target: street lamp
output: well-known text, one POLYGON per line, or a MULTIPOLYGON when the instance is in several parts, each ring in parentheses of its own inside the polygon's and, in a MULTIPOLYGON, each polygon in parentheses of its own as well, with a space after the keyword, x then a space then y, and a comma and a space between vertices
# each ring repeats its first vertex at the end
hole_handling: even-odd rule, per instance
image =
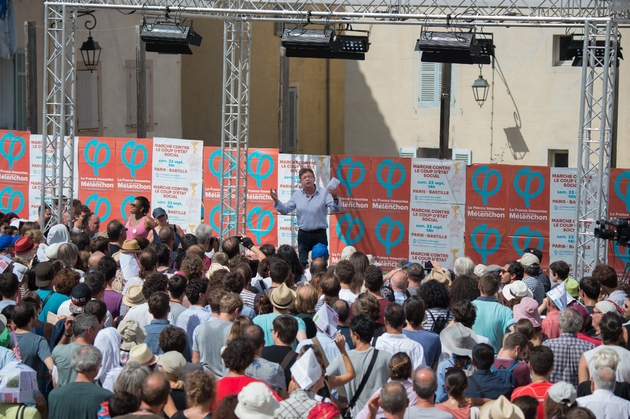
POLYGON ((479 106, 482 107, 487 98, 489 85, 487 81, 483 78, 481 68, 482 70, 482 65, 479 65, 480 70, 480 74, 478 78, 474 82, 472 86, 474 97, 479 106))
POLYGON ((89 16, 93 19, 93 24, 91 19, 86 20, 85 24, 85 28, 88 29, 89 33, 88 39, 82 45, 80 49, 84 65, 92 73, 97 67, 100 59, 101 49, 98 42, 94 41, 91 35, 91 30, 95 28, 96 24, 96 19, 92 11, 87 11, 83 12, 79 12, 78 17, 89 16))

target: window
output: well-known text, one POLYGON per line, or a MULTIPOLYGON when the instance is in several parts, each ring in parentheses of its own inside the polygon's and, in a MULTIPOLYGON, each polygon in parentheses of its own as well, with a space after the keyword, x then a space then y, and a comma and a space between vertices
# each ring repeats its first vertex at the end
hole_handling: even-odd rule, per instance
POLYGON ((76 76, 76 104, 75 108, 77 123, 77 133, 88 132, 94 132, 95 135, 101 132, 101 104, 99 80, 99 67, 92 72, 84 69, 77 69, 76 76))
MULTIPOLYGON (((129 132, 135 132, 137 129, 137 81, 136 60, 128 60, 125 64, 127 83, 127 119, 126 124, 129 132)), ((145 101, 146 109, 146 127, 147 131, 153 131, 153 87, 152 60, 146 60, 146 97, 145 101)))
POLYGON ((568 167, 568 160, 569 154, 568 150, 548 150, 548 165, 552 167, 564 167, 564 168, 568 167))
POLYGON ((288 153, 297 151, 298 109, 298 87, 289 87, 288 97, 289 96, 287 113, 288 121, 288 135, 283 138, 283 144, 282 153, 288 153))
POLYGON ((26 101, 26 77, 25 56, 25 52, 23 49, 19 49, 14 56, 15 86, 15 129, 18 130, 23 131, 27 129, 27 124, 26 120, 27 116, 26 101))
POLYGON ((572 35, 553 35, 553 65, 556 66, 571 65, 573 58, 569 56, 569 48, 572 42, 572 35))
POLYGON ((12 59, 0 59, 0 129, 19 130, 26 130, 26 86, 25 63, 25 53, 23 49, 19 49, 12 59))
MULTIPOLYGON (((427 106, 440 107, 441 80, 441 63, 437 63, 421 62, 420 71, 420 83, 419 106, 427 106)), ((453 79, 454 65, 451 68, 451 106, 454 105, 453 79)))

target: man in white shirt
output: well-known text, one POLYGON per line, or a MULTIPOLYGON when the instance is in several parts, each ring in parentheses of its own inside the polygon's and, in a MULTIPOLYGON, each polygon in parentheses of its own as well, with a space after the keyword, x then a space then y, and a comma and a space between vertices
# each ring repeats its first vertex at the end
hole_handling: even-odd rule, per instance
POLYGON ((593 412, 598 419, 607 419, 630 418, 630 402, 614 395, 613 391, 616 383, 616 375, 615 370, 609 367, 600 367, 595 370, 591 379, 591 386, 592 394, 588 396, 580 397, 576 399, 579 406, 587 408, 593 412))
MULTIPOLYGON (((167 292, 167 277, 161 274, 151 274, 145 281, 142 287, 142 293, 146 301, 154 293, 160 291, 167 292)), ((151 323, 154 319, 153 315, 149 311, 148 302, 144 302, 129 309, 125 317, 125 318, 137 321, 140 326, 144 327, 151 323)), ((173 317, 171 313, 169 313, 168 319, 171 324, 173 323, 173 317)))
POLYGON ((400 352, 404 352, 410 357, 412 364, 414 370, 422 366, 426 365, 424 355, 423 347, 417 342, 409 338, 403 334, 402 330, 405 323, 405 315, 402 307, 399 303, 392 302, 387 307, 384 314, 385 322, 386 332, 378 338, 375 344, 375 349, 383 350, 393 354, 400 352))
POLYGON ((334 272, 335 276, 337 276, 340 282, 341 288, 339 292, 339 298, 345 301, 350 305, 355 301, 357 297, 351 290, 351 286, 355 273, 354 265, 350 262, 346 260, 340 260, 336 266, 334 272))

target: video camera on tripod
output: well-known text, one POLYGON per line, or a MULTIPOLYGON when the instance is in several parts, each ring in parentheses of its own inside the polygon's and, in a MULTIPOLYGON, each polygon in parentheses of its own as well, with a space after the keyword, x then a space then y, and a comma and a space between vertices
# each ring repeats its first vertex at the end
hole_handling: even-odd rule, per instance
POLYGON ((628 243, 630 240, 630 219, 625 218, 623 219, 612 219, 610 220, 602 219, 595 222, 601 227, 594 229, 594 236, 597 238, 607 240, 614 240, 619 246, 628 247, 628 243))

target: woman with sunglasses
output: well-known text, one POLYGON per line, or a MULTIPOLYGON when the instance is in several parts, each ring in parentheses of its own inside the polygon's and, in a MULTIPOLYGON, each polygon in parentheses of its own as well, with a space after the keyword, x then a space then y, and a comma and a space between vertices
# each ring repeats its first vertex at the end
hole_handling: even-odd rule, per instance
POLYGON ((151 216, 147 215, 150 209, 150 203, 147 198, 138 195, 130 205, 131 209, 130 210, 131 216, 128 217, 125 225, 127 229, 126 236, 127 240, 131 240, 135 238, 147 238, 149 232, 157 226, 157 223, 151 216))

